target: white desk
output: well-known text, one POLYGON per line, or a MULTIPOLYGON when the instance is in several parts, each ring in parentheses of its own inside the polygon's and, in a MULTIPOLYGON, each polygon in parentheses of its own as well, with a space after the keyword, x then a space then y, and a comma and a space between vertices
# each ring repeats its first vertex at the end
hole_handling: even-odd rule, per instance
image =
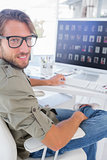
MULTIPOLYGON (((84 96, 90 98, 90 99, 94 97, 95 98, 100 99, 98 100, 102 100, 103 103, 100 104, 103 105, 103 110, 107 100, 107 93, 101 93, 93 90, 93 91, 88 90, 90 89, 83 89, 75 87, 65 85, 61 85, 59 86, 37 86, 33 88, 37 89, 35 88, 42 90, 50 91, 55 92, 67 94, 74 96, 84 96)), ((105 75, 101 74, 100 76, 99 74, 99 79, 97 81, 98 84, 102 84, 103 85, 107 84, 107 75, 105 75)), ((96 103, 98 103, 97 100, 96 103)))
MULTIPOLYGON (((86 88, 86 89, 79 88, 71 86, 65 85, 62 85, 58 86, 36 86, 35 88, 41 89, 49 91, 57 92, 62 93, 74 95, 78 95, 92 97, 94 96, 98 98, 98 97, 104 99, 106 99, 107 97, 107 93, 101 93, 93 90, 93 91, 90 90, 86 88)), ((107 75, 101 74, 96 82, 98 83, 96 84, 100 84, 105 85, 107 84, 107 75)), ((71 77, 71 81, 72 83, 72 79, 71 77)), ((90 83, 92 83, 91 81, 90 83)))
MULTIPOLYGON (((35 88, 42 90, 50 91, 55 92, 67 94, 77 97, 78 96, 84 96, 89 98, 90 99, 94 97, 95 98, 100 99, 105 102, 106 102, 107 98, 107 94, 94 91, 90 91, 89 89, 83 89, 75 87, 67 86, 68 85, 64 85, 60 86, 38 86, 33 88, 37 89, 35 88)), ((41 77, 40 74, 40 69, 39 67, 31 66, 30 66, 28 70, 28 72, 30 68, 30 75, 33 76, 41 77)), ((97 81, 98 84, 106 85, 107 83, 107 75, 102 74, 100 75, 99 76, 99 77, 97 81)), ((103 105, 104 107, 104 104, 103 105)))
POLYGON ((107 94, 101 93, 95 91, 85 90, 87 89, 82 89, 74 87, 71 87, 66 85, 62 85, 60 86, 38 86, 34 87, 34 88, 50 91, 57 92, 66 94, 75 95, 75 96, 78 95, 91 97, 95 96, 93 97, 104 99, 104 100, 107 99, 107 94))

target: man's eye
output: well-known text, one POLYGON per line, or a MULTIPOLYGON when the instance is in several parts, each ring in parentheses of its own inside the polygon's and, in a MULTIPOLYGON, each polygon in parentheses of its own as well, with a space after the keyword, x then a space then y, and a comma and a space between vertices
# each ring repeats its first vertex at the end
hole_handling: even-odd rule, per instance
POLYGON ((19 43, 20 41, 20 39, 18 39, 14 38, 13 40, 13 38, 9 40, 11 41, 9 42, 14 43, 19 43))
POLYGON ((27 40, 27 41, 31 42, 32 41, 32 37, 28 37, 27 40))

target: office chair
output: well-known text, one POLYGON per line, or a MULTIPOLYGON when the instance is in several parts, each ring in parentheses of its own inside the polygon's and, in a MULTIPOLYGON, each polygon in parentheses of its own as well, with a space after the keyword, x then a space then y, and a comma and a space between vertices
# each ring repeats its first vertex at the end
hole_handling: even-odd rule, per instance
MULTIPOLYGON (((17 151, 16 144, 8 128, 8 127, 2 118, 0 116, 0 145, 1 143, 0 148, 0 160, 22 160, 18 157, 17 156, 17 151)), ((45 156, 47 148, 45 145, 40 142, 35 138, 31 138, 27 140, 26 140, 24 144, 26 150, 28 150, 30 152, 39 151, 37 150, 43 149, 44 149, 44 150, 41 160, 44 160, 44 159, 49 160, 53 160, 53 157, 49 158, 50 157, 46 158, 45 157, 45 156)), ((59 155, 59 157, 58 155, 58 151, 56 151, 54 158, 54 160, 60 160, 61 157, 63 157, 63 160, 66 159, 67 158, 67 154, 71 154, 70 156, 70 160, 84 160, 82 159, 86 160, 86 156, 85 152, 81 149, 79 149, 74 151, 70 151, 67 153, 62 154, 64 155, 59 155), (57 159, 57 155, 58 157, 58 158, 57 159), (65 158, 64 157, 65 155, 65 158)), ((84 136, 84 133, 80 127, 73 138, 76 138, 84 136)), ((32 158, 28 158, 25 160, 33 160, 32 158)), ((41 159, 36 158, 36 160, 40 160, 41 159)))

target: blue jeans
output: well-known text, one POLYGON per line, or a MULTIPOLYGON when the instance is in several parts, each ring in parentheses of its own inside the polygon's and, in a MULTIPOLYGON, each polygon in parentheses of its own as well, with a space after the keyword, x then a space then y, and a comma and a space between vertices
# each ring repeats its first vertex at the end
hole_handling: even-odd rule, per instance
MULTIPOLYGON (((89 118, 81 123, 80 126, 84 131, 86 135, 84 137, 76 139, 71 140, 66 146, 59 150, 59 154, 63 154, 65 151, 69 151, 80 148, 84 148, 83 149, 87 155, 87 160, 96 160, 96 153, 97 147, 96 142, 102 139, 103 138, 107 138, 107 111, 99 110, 93 110, 92 108, 88 107, 84 107, 79 110, 84 113, 89 118)), ((58 114, 57 119, 58 117, 59 121, 62 121, 70 117, 71 117, 74 112, 73 110, 67 109, 56 109, 56 110, 58 114)), ((41 151, 35 152, 30 154, 30 157, 34 158, 41 157, 42 153, 42 149, 41 151)), ((48 148, 46 156, 49 157, 49 156, 53 156, 55 152, 49 149, 48 148)))

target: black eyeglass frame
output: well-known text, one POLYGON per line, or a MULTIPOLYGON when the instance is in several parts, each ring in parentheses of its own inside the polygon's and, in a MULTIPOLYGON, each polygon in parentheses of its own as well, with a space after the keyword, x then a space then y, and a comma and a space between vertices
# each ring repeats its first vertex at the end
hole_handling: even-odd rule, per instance
POLYGON ((25 37, 17 36, 9 36, 5 37, 7 36, 1 36, 0 34, 0 39, 7 39, 8 40, 8 44, 10 48, 17 48, 21 46, 23 42, 23 40, 25 40, 28 47, 33 47, 36 43, 38 36, 39 35, 34 34, 36 35, 30 35, 25 37), (11 39, 13 37, 18 37, 22 39, 20 43, 21 44, 16 47, 11 47, 9 41, 10 37, 11 39), (27 38, 29 38, 30 37, 35 37, 36 39, 34 45, 30 46, 29 46, 27 42, 27 38))

